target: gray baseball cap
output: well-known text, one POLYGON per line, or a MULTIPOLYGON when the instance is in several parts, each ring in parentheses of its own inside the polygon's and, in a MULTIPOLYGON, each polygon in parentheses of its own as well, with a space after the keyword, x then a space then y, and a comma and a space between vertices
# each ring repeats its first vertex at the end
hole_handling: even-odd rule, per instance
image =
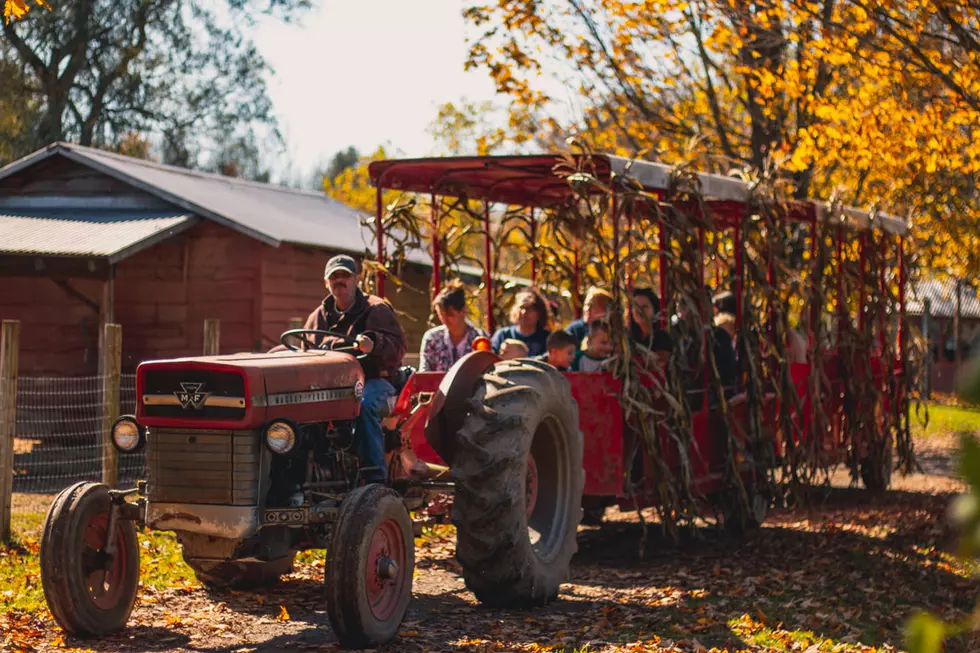
POLYGON ((358 274, 358 265, 353 257, 346 255, 336 255, 329 260, 326 265, 324 275, 324 279, 328 279, 332 273, 342 270, 346 271, 355 276, 358 274))

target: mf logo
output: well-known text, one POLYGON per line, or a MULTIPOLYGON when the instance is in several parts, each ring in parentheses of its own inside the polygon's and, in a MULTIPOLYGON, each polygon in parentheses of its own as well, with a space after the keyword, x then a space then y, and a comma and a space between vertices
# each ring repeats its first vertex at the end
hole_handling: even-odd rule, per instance
POLYGON ((202 383, 180 382, 181 390, 174 393, 178 399, 182 408, 187 410, 192 408, 198 410, 203 407, 206 399, 210 393, 200 391, 204 384, 202 383))

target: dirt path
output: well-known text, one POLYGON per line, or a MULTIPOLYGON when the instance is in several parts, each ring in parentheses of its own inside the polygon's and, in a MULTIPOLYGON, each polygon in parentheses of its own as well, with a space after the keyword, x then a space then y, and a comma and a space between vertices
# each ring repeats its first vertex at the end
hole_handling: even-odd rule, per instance
MULTIPOLYGON (((430 540, 419 550, 412 606, 399 638, 386 651, 566 651, 708 650, 799 651, 810 653, 827 650, 864 651, 898 650, 904 620, 916 609, 930 609, 950 617, 970 609, 979 587, 947 553, 951 538, 943 523, 950 492, 958 489, 950 463, 951 443, 937 441, 919 448, 925 473, 896 481, 894 490, 871 501, 862 490, 844 487, 829 488, 808 514, 777 512, 760 532, 739 546, 711 527, 688 533, 678 548, 663 540, 656 525, 650 527, 643 559, 637 553, 643 529, 633 516, 610 512, 611 520, 600 528, 583 528, 571 580, 555 605, 528 611, 484 610, 465 588, 454 557, 452 535, 430 540)), ((210 594, 203 589, 185 588, 160 592, 144 591, 126 632, 100 641, 66 642, 96 651, 141 651, 243 653, 286 650, 327 651, 338 649, 322 605, 323 566, 320 562, 301 566, 279 586, 265 593, 225 592, 210 594)), ((835 484, 847 486, 846 474, 835 476, 835 484)))

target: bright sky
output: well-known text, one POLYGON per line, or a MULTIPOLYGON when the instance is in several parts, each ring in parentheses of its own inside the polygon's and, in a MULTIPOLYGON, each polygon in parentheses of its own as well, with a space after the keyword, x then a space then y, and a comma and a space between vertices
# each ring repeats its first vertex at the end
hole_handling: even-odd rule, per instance
POLYGON ((279 169, 274 176, 308 176, 320 162, 328 162, 333 153, 352 144, 364 155, 383 144, 400 157, 431 154, 433 142, 426 129, 443 103, 460 100, 481 101, 493 98, 494 90, 486 71, 463 72, 466 49, 461 0, 320 0, 320 5, 294 26, 268 20, 257 28, 255 42, 276 72, 269 80, 269 91, 286 141, 288 170, 279 169))

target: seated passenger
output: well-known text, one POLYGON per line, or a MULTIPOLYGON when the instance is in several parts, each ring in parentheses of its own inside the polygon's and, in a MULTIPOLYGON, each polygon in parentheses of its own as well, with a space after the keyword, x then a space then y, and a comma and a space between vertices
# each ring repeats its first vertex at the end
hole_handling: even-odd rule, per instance
POLYGON ((515 339, 506 339, 501 345, 499 354, 502 360, 507 360, 528 357, 529 353, 528 347, 523 341, 515 339))
POLYGON ((566 331, 554 331, 549 336, 547 342, 547 353, 534 358, 550 364, 561 371, 566 371, 571 368, 576 352, 578 348, 576 339, 574 335, 566 331))
POLYGON ((613 353, 613 344, 608 322, 597 320, 590 324, 588 336, 583 344, 583 348, 576 353, 572 367, 572 371, 589 372, 599 371, 603 369, 603 365, 613 353))
POLYGON ((527 356, 536 356, 546 353, 546 344, 549 333, 548 326, 550 317, 547 304, 541 294, 535 288, 527 288, 521 290, 517 295, 510 313, 511 326, 503 327, 497 330, 493 335, 491 342, 494 350, 502 354, 501 347, 505 340, 514 339, 522 341, 527 347, 527 356))
POLYGON ((638 287, 632 289, 630 319, 630 337, 632 341, 651 349, 655 332, 659 330, 658 315, 660 311, 660 301, 658 297, 650 288, 638 287))
POLYGON ((667 331, 658 329, 655 333, 651 345, 651 353, 655 369, 659 370, 661 374, 666 375, 673 347, 673 343, 672 339, 667 331))
POLYGON ((433 301, 433 308, 441 324, 425 332, 421 343, 419 371, 448 371, 454 363, 472 350, 474 340, 487 334, 467 321, 466 292, 462 282, 456 280, 443 287, 433 301))
POLYGON ((606 317, 613 298, 610 293, 596 286, 591 286, 586 295, 583 306, 583 317, 570 323, 565 330, 576 339, 575 345, 578 350, 588 333, 590 323, 598 319, 602 319, 606 317))

